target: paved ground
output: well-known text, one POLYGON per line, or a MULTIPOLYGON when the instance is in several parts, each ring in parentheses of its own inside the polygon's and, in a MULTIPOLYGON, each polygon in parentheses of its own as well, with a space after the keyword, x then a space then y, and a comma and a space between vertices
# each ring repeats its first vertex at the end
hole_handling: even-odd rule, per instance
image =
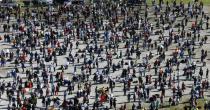
MULTIPOLYGON (((123 84, 118 82, 117 83, 113 93, 112 93, 115 98, 116 96, 117 102, 117 107, 119 107, 123 104, 127 102, 127 96, 123 96, 123 84)), ((6 73, 12 69, 13 69, 14 65, 12 62, 8 62, 5 67, 0 67, 0 73, 1 79, 0 77, 0 82, 4 81, 7 82, 12 81, 12 78, 8 77, 6 79, 6 73)), ((187 87, 184 93, 184 98, 188 98, 190 90, 191 90, 193 83, 193 81, 188 81, 185 80, 185 76, 182 76, 183 72, 184 71, 180 71, 180 76, 181 81, 180 84, 184 81, 187 86, 187 87)), ((198 47, 200 46, 196 46, 196 55, 193 59, 193 61, 196 61, 200 59, 200 52, 202 48, 206 50, 207 48, 209 54, 210 39, 208 39, 207 44, 206 44, 201 48, 198 47)), ((6 108, 8 104, 6 93, 2 95, 2 98, 0 104, 0 109, 6 109, 6 108)), ((74 65, 70 64, 69 68, 65 71, 65 77, 68 78, 72 78, 73 71, 74 69, 74 65)), ((2 40, 1 42, 0 40, 0 48, 3 49, 11 49, 11 51, 15 50, 11 48, 11 44, 7 43, 6 43, 2 40)), ((67 54, 62 56, 58 56, 58 65, 63 65, 66 63, 66 59, 64 58, 68 55, 68 51, 67 54)), ((91 86, 92 90, 89 100, 90 98, 90 105, 93 104, 95 96, 94 91, 94 90, 96 86, 95 84, 91 86)), ((169 47, 169 51, 165 52, 168 59, 176 47, 177 44, 173 44, 173 45, 169 47)), ((120 69, 115 72, 110 74, 113 78, 117 78, 116 77, 121 75, 122 71, 122 69, 120 69)), ((142 57, 147 55, 150 51, 145 50, 141 49, 142 51, 141 59, 137 60, 137 64, 138 63, 142 62, 142 57)), ((163 99, 168 101, 168 99, 172 94, 172 90, 170 89, 166 89, 166 97, 167 98, 163 99)), ((201 36, 210 36, 210 30, 202 30, 201 32, 201 36)), ((118 56, 119 55, 121 50, 125 55, 126 51, 125 49, 123 49, 125 43, 120 43, 120 48, 118 52, 118 56)), ((154 75, 154 69, 150 70, 152 71, 147 71, 146 74, 150 75, 151 73, 153 81, 158 77, 154 75)), ((61 87, 61 91, 60 91, 58 96, 61 100, 62 102, 63 96, 63 91, 67 88, 65 87, 61 87)), ((160 90, 159 92, 158 89, 152 89, 152 91, 150 95, 151 96, 155 94, 160 94, 160 90)), ((149 61, 152 65, 156 57, 155 53, 156 55, 156 50, 151 50, 152 53, 154 53, 154 58, 153 58, 149 61)), ((205 66, 207 67, 203 67, 204 72, 205 74, 206 68, 210 68, 210 61, 206 60, 207 65, 205 66)), ((98 88, 105 87, 109 86, 108 85, 108 84, 97 84, 98 88)), ((105 61, 99 63, 99 68, 103 68, 106 63, 105 61)), ((78 68, 77 71, 78 75, 80 72, 80 66, 81 62, 76 64, 78 68)), ((209 97, 210 93, 209 90, 205 91, 206 98, 209 99, 209 97)), ((133 93, 134 89, 133 89, 136 84, 132 82, 131 90, 129 91, 133 93)), ((115 55, 114 58, 113 62, 116 63, 120 61, 121 61, 121 59, 117 59, 115 55)), ((42 99, 38 99, 38 107, 42 107, 41 100, 42 99)), ((150 38, 154 39, 158 39, 158 35, 154 35, 150 38)), ((86 45, 82 44, 80 46, 79 44, 79 49, 83 49, 86 45)), ((181 64, 180 66, 180 70, 181 70, 186 66, 182 64, 181 64)), ((195 74, 193 75, 198 77, 198 73, 199 69, 197 69, 195 74)), ((72 95, 68 95, 68 99, 74 97, 75 93, 72 95)), ((165 37, 169 36, 168 35, 168 31, 165 31, 164 36, 165 37)), ((22 77, 27 77, 23 74, 19 73, 18 75, 22 77)), ((73 52, 74 53, 79 50, 74 47, 73 52)), ((203 65, 199 62, 197 62, 197 65, 199 66, 203 65)), ((145 85, 148 87, 149 86, 153 87, 153 83, 149 85, 145 85)), ((178 74, 177 73, 174 66, 174 74, 178 74)), ((96 69, 92 69, 92 73, 96 72, 96 69)), ((145 106, 148 107, 148 103, 144 103, 145 106)), ((29 66, 26 68, 31 68, 29 64, 25 66, 29 66)), ((151 16, 151 20, 155 19, 153 18, 155 17, 151 16)), ((59 39, 59 40, 63 42, 63 38, 59 39)), ((135 54, 131 57, 135 59, 135 54)), ((124 57, 122 58, 126 60, 124 61, 129 61, 124 57)), ((62 71, 58 69, 60 67, 58 67, 56 71, 62 71)), ((206 11, 210 8, 205 7, 206 11)), ((74 44, 75 47, 75 41, 71 40, 74 44)), ((0 36, 1 35, 6 34, 1 32, 0 36)), ((93 75, 91 75, 91 80, 93 79, 93 75)), ((52 64, 51 63, 50 61, 47 65, 48 65, 52 64)), ((36 63, 32 64, 36 67, 36 63)), ((202 80, 210 80, 205 78, 202 80)), ((108 103, 104 103, 104 105, 108 105, 108 103)), ((38 51, 39 53, 39 51, 38 47, 36 51, 38 51)), ((210 57, 208 54, 208 59, 210 59, 210 57)), ((103 32, 104 31, 101 31, 101 36, 103 32)), ((177 21, 182 18, 178 18, 177 21)), ((104 53, 102 57, 106 57, 104 55, 104 53)), ((137 78, 133 79, 137 81, 137 78)), ((129 106, 132 103, 128 103, 129 106)), ((188 25, 191 26, 190 22, 188 25)), ((102 43, 101 43, 103 45, 107 45, 102 43)), ((78 91, 76 89, 74 92, 78 91)), ((36 84, 33 86, 36 87, 36 84)), ((22 71, 20 68, 20 72, 22 71)), ((177 86, 178 82, 176 82, 177 86)), ((191 28, 187 29, 188 30, 191 28)), ((160 65, 163 66, 165 65, 160 65)), ((138 72, 137 75, 138 77, 138 72)))

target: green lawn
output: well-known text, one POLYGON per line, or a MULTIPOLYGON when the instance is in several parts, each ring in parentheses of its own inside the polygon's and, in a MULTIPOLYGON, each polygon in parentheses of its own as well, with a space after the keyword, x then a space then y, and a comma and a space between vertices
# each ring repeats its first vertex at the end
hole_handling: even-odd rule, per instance
MULTIPOLYGON (((185 98, 184 96, 185 99, 181 99, 183 100, 180 102, 181 103, 175 106, 170 106, 170 108, 167 102, 163 104, 163 107, 161 107, 157 110, 184 110, 185 105, 186 106, 188 110, 189 110, 190 105, 188 100, 190 99, 186 99, 186 96, 185 98)), ((204 105, 206 101, 210 101, 206 99, 198 99, 197 102, 197 106, 196 107, 200 110, 204 110, 204 105)), ((128 110, 131 110, 133 104, 131 103, 127 103, 126 105, 128 110)), ((147 108, 149 107, 149 106, 148 102, 146 105, 142 105, 147 108)))
MULTIPOLYGON (((179 3, 181 2, 179 1, 182 1, 186 4, 193 1, 194 0, 176 0, 178 4, 179 3)), ((200 0, 198 1, 203 1, 204 5, 210 5, 210 0, 200 0)), ((175 0, 164 0, 164 2, 169 1, 169 3, 171 3, 175 0)), ((150 5, 152 2, 152 0, 147 0, 147 1, 150 5)), ((158 1, 159 1, 160 0, 158 0, 158 1)))
MULTIPOLYGON (((186 105, 189 110, 189 106, 190 106, 188 102, 189 101, 184 101, 186 102, 183 102, 176 106, 167 107, 163 108, 160 108, 160 110, 183 110, 186 105)), ((206 100, 204 99, 198 99, 197 102, 197 108, 200 110, 204 110, 204 104, 206 100)))

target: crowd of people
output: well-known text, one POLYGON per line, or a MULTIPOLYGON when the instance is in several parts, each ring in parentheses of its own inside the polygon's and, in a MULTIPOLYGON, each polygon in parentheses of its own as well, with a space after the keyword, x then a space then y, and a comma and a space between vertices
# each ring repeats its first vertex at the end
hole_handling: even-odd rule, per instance
MULTIPOLYGON (((102 109, 106 110, 113 109, 125 110, 130 109, 134 110, 145 109, 156 110, 162 107, 168 107, 177 105, 188 96, 189 107, 185 106, 184 109, 197 109, 197 100, 206 98, 209 87, 208 50, 209 40, 207 34, 209 27, 209 16, 202 1, 196 1, 185 4, 181 1, 166 2, 153 0, 151 5, 145 1, 138 5, 128 4, 124 1, 101 0, 100 2, 88 3, 81 5, 68 4, 51 6, 25 7, 16 6, 10 7, 6 6, 0 8, 0 19, 2 27, 0 60, 1 65, 0 92, 1 104, 4 103, 5 108, 14 110, 19 109, 24 110, 47 109, 54 108, 66 110, 97 110, 102 109), (9 67, 9 71, 2 71, 9 67), (4 48, 6 44, 8 48, 4 48)), ((203 108, 207 110, 210 109, 210 104, 207 100, 203 108)))

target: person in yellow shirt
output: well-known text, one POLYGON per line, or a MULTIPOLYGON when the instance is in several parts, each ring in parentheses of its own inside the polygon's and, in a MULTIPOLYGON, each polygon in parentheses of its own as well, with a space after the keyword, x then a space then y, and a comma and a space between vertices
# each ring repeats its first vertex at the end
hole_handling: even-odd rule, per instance
POLYGON ((12 42, 15 47, 16 42, 15 38, 12 42))

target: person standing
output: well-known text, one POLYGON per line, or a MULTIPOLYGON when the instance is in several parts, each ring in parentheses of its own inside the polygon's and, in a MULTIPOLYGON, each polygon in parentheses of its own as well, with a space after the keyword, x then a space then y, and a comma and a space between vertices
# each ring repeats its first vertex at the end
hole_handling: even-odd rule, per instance
POLYGON ((111 97, 109 101, 110 107, 110 109, 112 109, 113 103, 113 98, 111 97))
POLYGON ((206 73, 206 77, 208 80, 209 70, 207 67, 206 73))
POLYGON ((127 98, 128 102, 130 102, 130 97, 131 97, 130 93, 128 93, 127 98))
POLYGON ((116 109, 116 100, 117 102, 116 98, 114 98, 113 103, 114 108, 116 109))

